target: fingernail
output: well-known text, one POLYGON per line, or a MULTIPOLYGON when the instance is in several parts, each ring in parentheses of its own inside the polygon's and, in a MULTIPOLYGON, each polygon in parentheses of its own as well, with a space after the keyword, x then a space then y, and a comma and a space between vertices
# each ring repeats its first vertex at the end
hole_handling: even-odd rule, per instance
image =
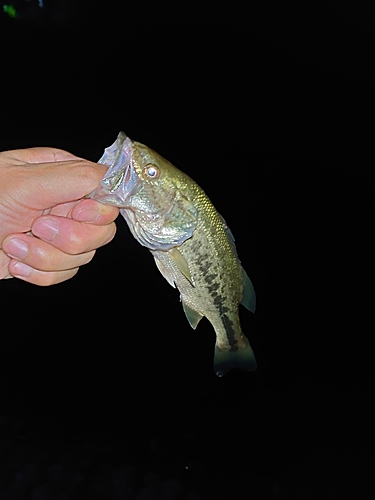
POLYGON ((22 259, 26 257, 28 253, 28 246, 22 239, 14 237, 15 238, 8 239, 5 243, 3 247, 4 251, 9 255, 7 256, 17 259, 22 259))
POLYGON ((31 267, 21 262, 17 262, 12 265, 11 273, 14 277, 25 278, 30 276, 33 270, 31 267))
POLYGON ((53 219, 43 218, 43 219, 36 221, 33 226, 32 231, 34 235, 47 241, 52 241, 58 233, 58 226, 53 219))
POLYGON ((84 207, 77 209, 77 211, 74 215, 74 219, 81 222, 85 222, 92 223, 98 221, 101 215, 96 208, 90 207, 84 207))

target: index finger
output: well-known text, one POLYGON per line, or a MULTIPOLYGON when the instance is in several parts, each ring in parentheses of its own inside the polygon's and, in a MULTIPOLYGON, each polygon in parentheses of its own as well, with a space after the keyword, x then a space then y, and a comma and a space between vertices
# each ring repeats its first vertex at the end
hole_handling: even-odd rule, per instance
MULTIPOLYGON (((35 260, 25 262, 33 267, 41 269, 38 265, 38 260, 49 258, 50 251, 50 247, 39 241, 42 240, 52 246, 67 254, 74 255, 83 254, 94 250, 106 244, 112 240, 116 231, 116 226, 113 222, 106 225, 90 224, 63 217, 57 217, 50 215, 39 218, 34 224, 32 228, 32 233, 36 238, 21 234, 16 237, 29 245, 29 257, 35 260)), ((10 236, 5 241, 4 245, 9 242, 10 236)), ((44 270, 53 270, 44 268, 44 270)))
POLYGON ((42 147, 34 147, 25 149, 13 150, 6 152, 7 156, 13 160, 17 162, 28 163, 52 163, 62 161, 76 160, 80 158, 67 151, 60 149, 56 148, 42 147))
POLYGON ((97 225, 105 225, 109 224, 115 220, 119 213, 119 208, 102 204, 94 200, 90 199, 84 199, 79 201, 74 207, 71 213, 71 217, 77 221, 96 224, 97 225))

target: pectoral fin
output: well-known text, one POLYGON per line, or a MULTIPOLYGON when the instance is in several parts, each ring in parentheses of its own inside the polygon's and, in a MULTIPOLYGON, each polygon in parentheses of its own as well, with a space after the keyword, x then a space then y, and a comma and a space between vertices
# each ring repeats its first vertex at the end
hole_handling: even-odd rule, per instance
POLYGON ((241 304, 243 305, 249 310, 254 313, 255 312, 256 304, 256 297, 254 288, 252 283, 245 270, 242 268, 243 279, 244 287, 243 298, 241 304))
POLYGON ((194 330, 197 326, 199 322, 202 318, 203 316, 199 313, 196 311, 192 309, 186 304, 182 301, 183 308, 186 316, 189 322, 189 323, 194 330))
POLYGON ((168 253, 177 267, 180 271, 189 281, 193 286, 195 286, 194 281, 190 273, 190 272, 187 261, 179 251, 178 249, 174 247, 168 251, 168 253))

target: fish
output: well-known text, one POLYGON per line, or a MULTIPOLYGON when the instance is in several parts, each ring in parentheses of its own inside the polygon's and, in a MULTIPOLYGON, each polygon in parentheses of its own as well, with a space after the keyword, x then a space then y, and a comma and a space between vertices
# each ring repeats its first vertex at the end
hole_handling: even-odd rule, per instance
POLYGON ((255 291, 251 281, 241 264, 236 249, 234 238, 224 219, 218 212, 202 188, 191 178, 149 147, 130 139, 124 132, 120 132, 115 142, 105 150, 98 163, 109 167, 98 187, 88 196, 101 203, 118 207, 135 239, 150 251, 160 272, 170 285, 179 291, 183 309, 190 326, 195 329, 202 318, 206 317, 212 325, 216 334, 214 357, 214 371, 219 378, 234 368, 249 371, 256 370, 257 364, 253 350, 240 325, 239 312, 240 303, 254 314, 256 303, 255 291))

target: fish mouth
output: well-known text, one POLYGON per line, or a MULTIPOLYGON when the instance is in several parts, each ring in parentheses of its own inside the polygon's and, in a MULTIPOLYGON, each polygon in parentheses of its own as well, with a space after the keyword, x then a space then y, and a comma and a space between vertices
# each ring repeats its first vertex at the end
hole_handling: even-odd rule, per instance
POLYGON ((127 205, 127 199, 140 187, 140 181, 136 174, 132 164, 133 148, 131 139, 123 132, 120 132, 116 140, 110 147, 106 148, 103 155, 98 162, 109 167, 105 175, 98 186, 88 197, 106 205, 116 206, 124 209, 127 205))

